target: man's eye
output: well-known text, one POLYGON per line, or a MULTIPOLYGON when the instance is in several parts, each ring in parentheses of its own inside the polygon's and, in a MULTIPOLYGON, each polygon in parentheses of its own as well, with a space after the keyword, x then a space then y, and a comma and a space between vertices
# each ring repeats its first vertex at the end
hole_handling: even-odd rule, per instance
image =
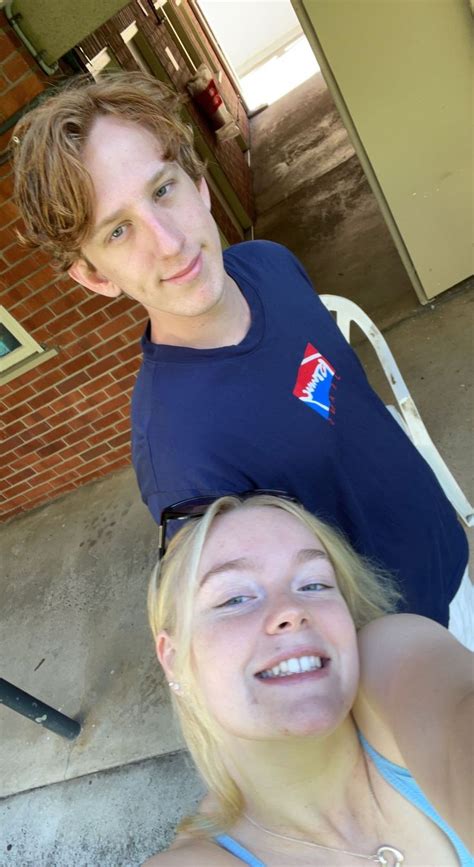
POLYGON ((114 229, 110 235, 110 240, 116 240, 120 239, 123 235, 125 230, 125 226, 119 226, 114 229))
POLYGON ((154 194, 155 198, 159 199, 166 195, 169 190, 170 186, 171 188, 171 183, 168 183, 161 186, 155 190, 154 194))

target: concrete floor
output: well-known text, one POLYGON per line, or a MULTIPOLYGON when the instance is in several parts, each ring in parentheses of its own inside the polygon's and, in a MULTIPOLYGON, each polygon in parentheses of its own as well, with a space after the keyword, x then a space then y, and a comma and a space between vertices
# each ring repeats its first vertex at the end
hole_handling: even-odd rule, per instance
MULTIPOLYGON (((146 583, 157 551, 157 529, 140 501, 132 470, 125 470, 0 528, 2 622, 0 650, 2 676, 82 722, 83 730, 76 742, 67 742, 0 706, 0 864, 12 867, 136 867, 168 843, 178 818, 192 808, 202 789, 182 750, 145 618, 146 583)), ((302 259, 320 291, 351 296, 387 329, 386 336, 420 411, 440 451, 469 496, 474 499, 472 448, 472 336, 474 290, 442 296, 434 305, 420 307, 319 75, 253 120, 253 159, 259 211, 256 234, 284 242, 302 259)), ((372 381, 387 401, 390 393, 376 369, 371 348, 362 343, 356 347, 372 381)))
POLYGON ((384 328, 415 311, 420 305, 409 279, 321 74, 317 74, 251 120, 251 152, 257 217, 254 236, 285 244, 301 260, 318 292, 344 295, 359 304, 379 326, 384 328))

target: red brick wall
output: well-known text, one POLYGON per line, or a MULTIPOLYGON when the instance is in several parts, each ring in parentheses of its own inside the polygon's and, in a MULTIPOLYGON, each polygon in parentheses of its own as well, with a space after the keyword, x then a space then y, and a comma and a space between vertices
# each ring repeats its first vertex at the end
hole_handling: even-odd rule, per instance
MULTIPOLYGON (((38 342, 58 349, 58 355, 0 387, 1 438, 0 445, 0 518, 6 520, 129 464, 130 458, 130 435, 129 412, 131 390, 140 361, 139 340, 144 327, 145 315, 141 307, 125 298, 107 301, 74 284, 68 277, 59 279, 47 257, 41 253, 28 251, 17 243, 15 232, 20 224, 12 198, 11 164, 5 163, 0 168, 0 302, 38 342)), ((51 83, 23 48, 0 11, 0 119, 5 120, 51 83)), ((224 231, 231 232, 231 225, 217 202, 215 215, 224 231)), ((0 152, 5 152, 11 132, 0 138, 0 152)))

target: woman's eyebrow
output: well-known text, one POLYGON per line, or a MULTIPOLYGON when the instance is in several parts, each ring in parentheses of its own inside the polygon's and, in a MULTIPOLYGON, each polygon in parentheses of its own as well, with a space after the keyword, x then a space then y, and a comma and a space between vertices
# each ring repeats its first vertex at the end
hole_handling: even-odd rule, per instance
POLYGON ((329 559, 326 551, 320 548, 310 548, 306 549, 302 549, 297 553, 296 558, 297 563, 301 564, 317 559, 329 559))
POLYGON ((255 568, 255 563, 248 558, 244 557, 221 562, 212 567, 204 574, 200 581, 199 586, 200 588, 212 577, 216 575, 234 570, 255 568))

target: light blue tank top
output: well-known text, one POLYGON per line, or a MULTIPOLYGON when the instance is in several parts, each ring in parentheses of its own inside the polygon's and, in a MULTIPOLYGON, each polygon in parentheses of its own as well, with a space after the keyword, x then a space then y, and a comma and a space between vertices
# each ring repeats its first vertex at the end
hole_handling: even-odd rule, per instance
MULTIPOLYGON (((364 750, 370 757, 381 775, 391 786, 435 823, 446 835, 452 844, 459 860, 460 867, 474 867, 474 859, 457 835, 438 814, 432 806, 408 770, 393 763, 374 750, 359 731, 359 737, 364 750)), ((228 835, 222 834, 214 838, 217 843, 250 867, 267 867, 264 863, 228 835)))

